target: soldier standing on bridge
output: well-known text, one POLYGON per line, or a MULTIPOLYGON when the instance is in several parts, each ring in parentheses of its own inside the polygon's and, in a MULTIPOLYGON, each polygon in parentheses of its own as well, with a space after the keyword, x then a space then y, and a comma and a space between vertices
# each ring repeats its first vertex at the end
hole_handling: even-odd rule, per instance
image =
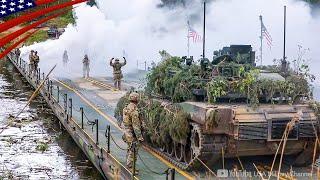
POLYGON ((63 65, 66 66, 67 66, 67 64, 69 60, 67 50, 65 50, 63 54, 63 65))
POLYGON ((37 53, 39 52, 35 51, 33 56, 34 66, 34 71, 37 71, 38 67, 38 66, 40 59, 37 53))
POLYGON ((127 153, 127 157, 126 164, 129 169, 133 169, 133 163, 135 163, 137 159, 135 158, 134 160, 134 147, 137 155, 138 151, 138 146, 136 146, 137 143, 140 144, 144 141, 144 139, 142 135, 142 127, 143 123, 139 116, 139 113, 137 105, 139 100, 139 94, 135 92, 134 92, 129 95, 129 99, 130 103, 123 109, 123 123, 125 130, 124 136, 126 138, 124 139, 128 145, 127 153))
POLYGON ((31 50, 30 54, 29 55, 29 68, 31 72, 32 73, 33 73, 35 69, 34 54, 34 50, 31 50))
POLYGON ((15 51, 16 59, 19 60, 21 53, 20 49, 18 48, 16 48, 15 51))
POLYGON ((83 78, 87 77, 88 79, 90 70, 89 64, 90 66, 90 61, 87 54, 84 56, 83 62, 82 60, 83 64, 83 78))
POLYGON ((119 59, 115 59, 115 62, 113 62, 114 58, 113 57, 110 61, 110 66, 114 67, 113 68, 113 72, 114 84, 115 88, 119 88, 117 89, 121 90, 121 79, 123 78, 123 74, 122 73, 121 68, 126 65, 127 62, 125 57, 123 57, 124 61, 123 64, 122 62, 121 64, 119 59))

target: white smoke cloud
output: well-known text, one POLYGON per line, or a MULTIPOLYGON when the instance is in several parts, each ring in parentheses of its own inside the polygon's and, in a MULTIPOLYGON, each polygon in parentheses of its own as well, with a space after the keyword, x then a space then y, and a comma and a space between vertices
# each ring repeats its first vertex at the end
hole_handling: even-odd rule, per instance
MULTIPOLYGON (((157 51, 164 49, 173 55, 182 56, 187 54, 187 29, 186 24, 188 17, 199 14, 199 18, 191 18, 193 27, 201 34, 202 30, 202 9, 201 0, 195 0, 184 9, 180 7, 173 10, 156 8, 161 0, 97 0, 99 8, 82 5, 75 9, 77 20, 76 26, 69 25, 59 40, 51 40, 24 48, 24 54, 31 49, 37 49, 42 59, 40 66, 47 71, 55 63, 60 64, 55 74, 61 76, 80 76, 82 69, 82 58, 87 52, 92 63, 91 68, 93 75, 105 76, 110 75, 112 70, 108 65, 108 60, 112 57, 122 57, 124 49, 128 57, 128 66, 123 70, 127 71, 136 68, 137 60, 141 63, 161 60, 157 51), (65 48, 68 52, 71 62, 67 68, 62 68, 62 55, 65 48)), ((320 41, 320 36, 316 36, 320 29, 320 18, 312 17, 309 6, 301 1, 289 0, 216 0, 208 5, 207 30, 207 56, 211 57, 214 50, 220 49, 231 44, 251 44, 259 55, 260 40, 259 42, 260 29, 259 14, 263 15, 265 25, 272 36, 274 45, 270 51, 264 42, 264 64, 271 64, 273 59, 282 57, 283 45, 283 6, 287 4, 287 58, 292 61, 297 55, 299 44, 306 48, 311 48, 307 58, 311 58, 312 70, 320 78, 320 73, 316 71, 320 64, 317 60, 320 54, 317 48, 320 41)), ((191 44, 191 54, 198 58, 202 51, 202 44, 191 44)))

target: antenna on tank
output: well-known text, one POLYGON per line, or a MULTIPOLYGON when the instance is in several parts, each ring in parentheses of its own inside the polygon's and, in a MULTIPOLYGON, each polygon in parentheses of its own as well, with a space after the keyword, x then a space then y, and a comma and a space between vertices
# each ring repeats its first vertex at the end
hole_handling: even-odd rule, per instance
POLYGON ((283 46, 284 44, 283 49, 283 59, 285 62, 286 58, 286 6, 284 6, 284 42, 283 46))
POLYGON ((204 12, 203 25, 203 51, 202 55, 203 57, 201 58, 205 59, 205 47, 206 33, 206 0, 203 0, 204 7, 204 11, 203 14, 204 12))
POLYGON ((263 22, 262 17, 263 19, 262 15, 259 16, 261 27, 260 33, 261 31, 260 40, 260 64, 262 67, 263 57, 263 22))
POLYGON ((283 42, 284 40, 283 45, 283 58, 281 62, 281 72, 285 73, 286 75, 288 68, 288 63, 286 59, 286 6, 284 6, 284 37, 283 42))

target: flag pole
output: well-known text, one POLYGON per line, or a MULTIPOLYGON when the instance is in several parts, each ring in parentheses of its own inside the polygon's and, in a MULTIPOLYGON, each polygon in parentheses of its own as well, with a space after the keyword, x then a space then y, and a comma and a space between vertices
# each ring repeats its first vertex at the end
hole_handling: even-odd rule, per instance
POLYGON ((203 22, 204 20, 203 25, 203 54, 202 55, 204 60, 205 56, 205 41, 206 37, 205 39, 206 35, 205 37, 206 33, 206 0, 204 0, 204 15, 203 22))
POLYGON ((188 32, 187 33, 187 52, 189 58, 190 50, 190 37, 189 33, 190 29, 190 23, 188 19, 187 23, 188 27, 187 28, 188 32))
POLYGON ((262 67, 263 55, 263 24, 262 15, 259 16, 260 20, 260 24, 261 28, 260 34, 261 32, 260 37, 260 44, 261 42, 260 47, 260 63, 262 67))

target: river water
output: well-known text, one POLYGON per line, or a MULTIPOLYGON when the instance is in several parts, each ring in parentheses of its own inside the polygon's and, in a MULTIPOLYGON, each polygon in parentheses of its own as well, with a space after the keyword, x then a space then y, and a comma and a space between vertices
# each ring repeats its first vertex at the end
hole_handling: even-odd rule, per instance
POLYGON ((19 112, 26 104, 33 91, 33 90, 19 75, 10 63, 2 59, 0 62, 0 179, 102 179, 99 173, 94 167, 92 163, 88 161, 85 155, 77 146, 67 132, 60 127, 58 119, 54 116, 52 111, 47 107, 45 102, 39 96, 34 100, 17 119, 13 120, 7 117, 11 114, 13 115, 19 112))

